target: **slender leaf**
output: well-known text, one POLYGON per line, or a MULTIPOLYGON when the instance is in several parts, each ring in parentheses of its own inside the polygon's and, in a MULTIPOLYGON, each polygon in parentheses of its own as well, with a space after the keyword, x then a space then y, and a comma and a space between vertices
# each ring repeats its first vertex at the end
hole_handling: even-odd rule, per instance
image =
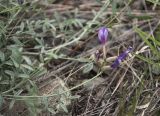
POLYGON ((83 73, 87 73, 91 71, 93 68, 93 63, 91 62, 92 63, 87 63, 84 68, 83 71, 83 73))

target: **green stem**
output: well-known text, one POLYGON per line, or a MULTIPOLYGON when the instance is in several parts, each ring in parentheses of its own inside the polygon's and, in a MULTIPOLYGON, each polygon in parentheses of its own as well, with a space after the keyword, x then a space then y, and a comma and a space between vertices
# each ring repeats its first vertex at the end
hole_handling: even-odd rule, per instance
POLYGON ((107 51, 106 53, 106 48, 104 43, 103 48, 103 58, 105 62, 107 51))
POLYGON ((84 85, 89 82, 96 78, 102 74, 102 72, 98 73, 97 75, 90 79, 78 85, 71 88, 66 91, 62 92, 58 94, 53 94, 38 96, 23 96, 9 95, 1 95, 5 97, 19 98, 38 98, 51 97, 63 94, 73 90, 83 85, 84 85))

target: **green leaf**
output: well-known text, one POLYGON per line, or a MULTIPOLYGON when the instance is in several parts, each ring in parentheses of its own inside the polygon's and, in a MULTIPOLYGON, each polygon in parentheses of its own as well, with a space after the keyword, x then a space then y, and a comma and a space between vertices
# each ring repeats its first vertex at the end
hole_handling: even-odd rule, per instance
POLYGON ((12 61, 10 60, 8 61, 6 61, 5 64, 11 66, 13 66, 14 65, 12 61))
POLYGON ((116 0, 113 0, 112 5, 112 9, 113 15, 115 15, 117 11, 117 4, 116 0))
POLYGON ((102 4, 101 0, 96 0, 97 3, 102 4))
POLYGON ((156 0, 147 0, 147 1, 152 3, 155 4, 160 5, 160 2, 156 0))
POLYGON ((15 67, 18 68, 19 67, 19 63, 17 63, 15 59, 11 57, 11 59, 15 67))
POLYGON ((13 107, 15 103, 15 99, 14 99, 10 102, 9 107, 10 111, 13 107))
POLYGON ((15 67, 19 67, 20 63, 21 65, 22 59, 22 48, 20 48, 16 46, 12 45, 14 46, 9 46, 8 50, 9 48, 12 52, 12 55, 10 57, 12 60, 15 66, 15 67))
POLYGON ((30 75, 35 78, 36 78, 41 76, 45 74, 46 72, 47 74, 47 70, 45 68, 41 67, 37 68, 39 69, 34 70, 34 72, 30 75))
POLYGON ((93 68, 93 63, 91 62, 89 63, 87 63, 84 68, 83 71, 83 73, 87 73, 91 71, 93 68))
POLYGON ((32 88, 34 92, 33 94, 39 92, 36 90, 38 90, 37 86, 34 81, 33 81, 29 79, 28 80, 30 84, 31 86, 32 84, 32 88))
POLYGON ((13 36, 13 40, 15 43, 16 44, 19 46, 23 46, 23 43, 15 36, 13 36))
POLYGON ((56 114, 55 110, 52 108, 47 108, 49 112, 53 113, 51 114, 56 114))
POLYGON ((44 109, 48 109, 48 98, 47 97, 43 97, 42 100, 43 105, 44 103, 44 109))
POLYGON ((151 49, 154 53, 160 57, 160 52, 154 47, 156 46, 154 46, 148 41, 147 36, 148 38, 152 37, 148 34, 147 34, 138 28, 135 28, 136 31, 143 40, 151 49))
POLYGON ((75 96, 71 96, 68 98, 72 99, 76 99, 80 98, 80 95, 73 95, 75 96))
POLYGON ((23 32, 25 25, 23 21, 20 26, 20 31, 23 32))
POLYGON ((31 71, 35 71, 34 70, 31 66, 25 64, 21 64, 21 66, 31 71))
POLYGON ((157 65, 153 65, 152 68, 152 73, 157 74, 155 75, 160 75, 160 64, 159 66, 157 65))
POLYGON ((28 65, 32 65, 32 62, 30 58, 26 56, 23 56, 23 58, 26 62, 28 65))
POLYGON ((59 57, 57 54, 53 53, 47 53, 47 57, 43 60, 45 61, 49 60, 55 58, 53 59, 58 59, 59 57))
POLYGON ((61 108, 67 113, 68 113, 68 109, 67 109, 66 105, 62 104, 61 102, 60 104, 61 108))
POLYGON ((86 62, 86 63, 90 62, 90 60, 85 58, 78 58, 77 60, 80 62, 86 62))
POLYGON ((10 84, 9 80, 3 80, 5 81, 1 81, 0 84, 1 85, 9 85, 10 84))
POLYGON ((136 54, 136 58, 137 57, 142 60, 150 64, 157 65, 158 65, 158 64, 148 58, 146 58, 140 55, 136 54))
MULTIPOLYGON (((138 31, 144 35, 145 37, 149 37, 149 39, 153 41, 157 46, 160 46, 160 41, 158 40, 158 36, 156 40, 153 36, 152 36, 147 33, 142 31, 139 29, 138 31)), ((158 35, 159 35, 159 34, 158 33, 158 35)))
POLYGON ((4 62, 5 61, 5 57, 4 53, 0 51, 0 58, 1 62, 4 62))
POLYGON ((35 27, 37 29, 42 27, 42 23, 41 25, 42 21, 41 20, 38 20, 37 22, 36 20, 35 27))
POLYGON ((3 98, 0 94, 0 109, 2 107, 3 103, 3 98))
POLYGON ((39 45, 43 46, 44 44, 44 43, 43 39, 41 39, 35 38, 35 39, 39 44, 39 45))
POLYGON ((19 89, 21 90, 16 91, 14 95, 18 96, 19 95, 23 92, 23 89, 19 89))
POLYGON ((5 70, 5 73, 11 76, 14 76, 15 75, 13 71, 7 70, 5 70))
POLYGON ((29 78, 29 75, 25 74, 18 74, 18 77, 25 78, 29 78))

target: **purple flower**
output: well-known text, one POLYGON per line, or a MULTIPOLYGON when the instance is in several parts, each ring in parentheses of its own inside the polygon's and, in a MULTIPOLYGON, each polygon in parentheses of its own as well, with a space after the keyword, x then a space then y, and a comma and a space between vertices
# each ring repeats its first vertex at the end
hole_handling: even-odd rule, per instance
POLYGON ((98 61, 100 57, 100 53, 98 49, 95 53, 95 57, 97 61, 98 61))
POLYGON ((108 36, 108 29, 104 27, 101 27, 99 30, 98 34, 98 38, 101 44, 105 44, 107 40, 108 36))
POLYGON ((117 68, 123 60, 127 57, 128 54, 132 49, 131 45, 126 51, 119 55, 112 65, 110 66, 113 68, 117 68))

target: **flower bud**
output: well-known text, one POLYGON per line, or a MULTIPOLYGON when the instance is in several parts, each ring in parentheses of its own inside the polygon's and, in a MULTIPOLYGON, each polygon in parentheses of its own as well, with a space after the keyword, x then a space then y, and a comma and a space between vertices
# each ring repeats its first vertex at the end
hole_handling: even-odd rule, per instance
POLYGON ((101 44, 105 44, 107 40, 108 36, 108 29, 104 27, 101 27, 99 30, 98 34, 98 38, 101 44))

